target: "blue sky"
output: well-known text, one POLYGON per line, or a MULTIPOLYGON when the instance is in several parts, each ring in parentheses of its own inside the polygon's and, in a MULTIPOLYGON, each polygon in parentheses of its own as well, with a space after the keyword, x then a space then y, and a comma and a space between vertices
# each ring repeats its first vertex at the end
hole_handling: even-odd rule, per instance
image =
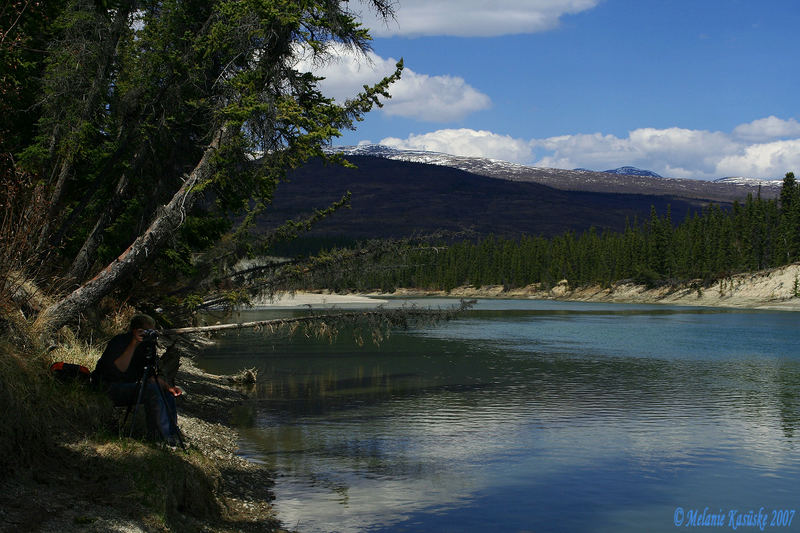
POLYGON ((778 0, 470 0, 398 0, 396 22, 378 23, 366 9, 362 18, 375 37, 371 55, 359 58, 343 52, 338 60, 314 71, 327 78, 322 88, 340 100, 389 72, 395 60, 404 57, 406 72, 392 90, 393 98, 334 144, 382 143, 399 148, 420 149, 497 158, 531 165, 602 170, 629 164, 650 169, 665 176, 707 179, 728 176, 779 178, 787 171, 800 171, 800 111, 797 106, 800 89, 800 3, 778 0))

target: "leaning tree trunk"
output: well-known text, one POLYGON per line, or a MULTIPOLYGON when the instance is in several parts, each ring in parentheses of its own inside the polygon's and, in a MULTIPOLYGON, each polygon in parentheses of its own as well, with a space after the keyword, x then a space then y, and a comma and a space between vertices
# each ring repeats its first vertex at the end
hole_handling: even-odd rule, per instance
POLYGON ((223 127, 215 133, 213 140, 204 153, 200 161, 167 205, 162 208, 148 228, 117 258, 93 278, 65 297, 47 308, 37 317, 35 327, 45 336, 77 318, 81 312, 96 303, 115 288, 119 282, 140 268, 151 256, 157 252, 160 245, 182 224, 186 212, 192 205, 195 199, 196 186, 207 181, 213 173, 213 156, 224 140, 228 132, 228 127, 223 127))

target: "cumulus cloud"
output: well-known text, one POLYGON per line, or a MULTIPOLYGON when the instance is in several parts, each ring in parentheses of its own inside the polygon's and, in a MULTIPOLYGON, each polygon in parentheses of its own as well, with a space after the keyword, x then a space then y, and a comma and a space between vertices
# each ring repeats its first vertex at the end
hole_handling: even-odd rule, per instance
POLYGON ((744 147, 739 153, 722 158, 717 165, 717 172, 722 175, 730 176, 781 177, 788 171, 797 172, 800 168, 800 139, 795 139, 759 144, 755 144, 744 147))
POLYGON ((539 139, 526 140, 490 132, 467 129, 450 129, 412 135, 406 139, 386 138, 380 143, 401 149, 421 149, 460 155, 488 157, 544 167, 561 168, 586 168, 601 170, 630 165, 651 170, 668 177, 711 179, 729 176, 741 176, 761 178, 780 178, 788 171, 800 172, 800 138, 777 140, 762 142, 744 139, 746 135, 759 139, 795 134, 800 137, 800 130, 793 131, 794 119, 783 120, 770 117, 736 127, 731 133, 679 128, 642 128, 630 131, 625 137, 599 133, 566 135, 539 139))
POLYGON ((600 0, 497 0, 491 3, 480 0, 403 0, 397 7, 395 20, 386 21, 380 20, 374 13, 365 8, 360 14, 362 21, 370 30, 372 35, 377 37, 396 36, 425 36, 440 35, 470 37, 534 33, 548 30, 557 26, 562 16, 581 12, 592 8, 598 4, 600 0))
MULTIPOLYGON (((420 74, 406 67, 400 80, 390 87, 391 99, 385 102, 383 112, 389 115, 433 122, 447 122, 461 119, 473 112, 491 107, 491 99, 465 82, 463 78, 453 76, 420 74)), ((304 54, 298 66, 301 71, 308 71, 325 78, 320 84, 323 92, 341 102, 356 95, 364 85, 372 85, 394 72, 397 60, 390 58, 383 58, 372 52, 362 56, 337 45, 332 48, 334 52, 327 62, 315 64, 310 54, 304 54)))
POLYGON ((626 165, 631 165, 652 170, 660 174, 673 177, 710 178, 717 177, 717 165, 721 157, 735 154, 740 146, 724 133, 676 128, 661 129, 642 128, 630 131, 627 137, 621 138, 613 135, 583 134, 555 137, 533 141, 534 145, 553 153, 542 158, 537 164, 541 166, 556 166, 560 168, 572 168, 581 167, 601 170, 626 165))
POLYGON ((800 136, 800 123, 792 117, 786 121, 774 116, 770 116, 748 123, 737 126, 733 131, 734 136, 749 141, 759 141, 763 142, 790 137, 796 137, 800 136))
POLYGON ((398 149, 419 150, 433 151, 466 156, 485 157, 523 163, 529 161, 532 157, 532 149, 529 141, 513 138, 507 135, 501 135, 487 131, 478 131, 470 129, 444 129, 433 132, 419 135, 411 135, 405 139, 389 137, 381 140, 380 144, 398 149))

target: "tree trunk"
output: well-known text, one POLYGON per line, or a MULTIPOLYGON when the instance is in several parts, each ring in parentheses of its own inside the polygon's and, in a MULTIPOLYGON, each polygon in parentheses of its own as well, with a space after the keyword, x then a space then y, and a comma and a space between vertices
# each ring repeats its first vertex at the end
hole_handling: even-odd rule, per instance
POLYGON ((114 194, 107 208, 99 217, 96 223, 73 261, 68 274, 68 279, 81 283, 86 278, 95 259, 95 253, 102 242, 103 234, 110 222, 116 214, 123 203, 126 193, 129 179, 128 181, 127 173, 122 175, 117 184, 114 194))
POLYGON ((161 243, 180 227, 185 217, 185 213, 192 205, 195 199, 195 187, 209 180, 213 172, 212 158, 227 136, 230 128, 222 127, 215 134, 212 141, 203 154, 202 158, 170 201, 157 215, 145 232, 137 238, 131 246, 93 278, 65 297, 47 308, 36 318, 35 327, 44 336, 55 331, 78 317, 80 313, 97 302, 115 288, 117 284, 142 266, 152 255, 156 254, 161 243))
MULTIPOLYGON (((80 115, 80 121, 73 127, 80 127, 84 121, 89 120, 98 103, 108 89, 108 81, 112 66, 116 58, 118 44, 128 26, 128 20, 131 10, 135 10, 136 6, 123 4, 117 12, 116 17, 111 27, 108 40, 103 49, 103 55, 97 67, 97 71, 90 89, 85 96, 83 109, 80 115)), ((37 249, 42 250, 46 247, 51 237, 52 225, 56 221, 59 211, 62 207, 61 203, 68 179, 72 171, 72 159, 74 155, 71 150, 61 156, 51 178, 54 182, 51 194, 51 201, 48 216, 40 231, 37 249)), ((53 140, 57 139, 57 134, 53 133, 53 140)))

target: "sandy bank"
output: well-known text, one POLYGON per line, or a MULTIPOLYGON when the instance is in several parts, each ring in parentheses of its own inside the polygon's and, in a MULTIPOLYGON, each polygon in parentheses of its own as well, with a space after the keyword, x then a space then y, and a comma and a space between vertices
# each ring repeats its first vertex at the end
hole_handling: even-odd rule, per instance
MULTIPOLYGON (((667 285, 651 289, 632 282, 619 282, 610 287, 593 286, 574 288, 565 279, 551 289, 544 289, 537 285, 507 290, 501 286, 459 287, 449 291, 423 291, 412 289, 399 289, 390 295, 394 297, 445 296, 467 298, 502 298, 545 299, 575 301, 656 304, 765 309, 800 311, 800 263, 783 267, 751 273, 736 275, 718 280, 706 287, 700 280, 674 285, 667 285)), ((376 297, 387 295, 376 293, 376 297)))

